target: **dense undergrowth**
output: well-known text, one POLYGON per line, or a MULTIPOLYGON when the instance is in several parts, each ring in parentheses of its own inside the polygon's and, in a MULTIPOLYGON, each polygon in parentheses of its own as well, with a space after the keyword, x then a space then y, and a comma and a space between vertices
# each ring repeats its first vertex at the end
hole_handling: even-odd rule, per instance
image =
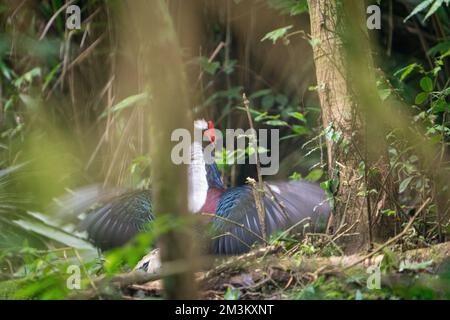
MULTIPOLYGON (((65 0, 35 1, 19 6, 13 1, 4 1, 0 8, 0 96, 0 299, 61 299, 76 296, 78 291, 94 290, 94 296, 148 298, 161 296, 161 291, 147 288, 114 290, 97 287, 99 277, 111 277, 130 271, 161 234, 170 229, 190 225, 191 221, 168 221, 158 218, 151 232, 139 235, 133 242, 123 248, 100 253, 75 229, 78 223, 77 206, 69 206, 64 195, 84 186, 97 184, 125 188, 147 188, 151 185, 146 113, 142 102, 150 98, 133 78, 120 87, 114 83, 122 71, 117 66, 139 73, 140 58, 116 40, 125 21, 113 21, 119 6, 115 1, 78 1, 84 18, 81 30, 69 31, 65 29, 64 14, 57 14, 65 0), (79 284, 72 276, 80 274, 80 290, 72 290, 79 284)), ((407 117, 410 132, 420 132, 426 142, 435 147, 431 165, 425 166, 416 150, 391 128, 388 137, 392 174, 398 186, 398 209, 382 213, 397 217, 400 233, 421 204, 432 198, 402 238, 383 250, 382 273, 387 282, 378 290, 367 289, 367 271, 361 268, 354 271, 302 269, 301 259, 321 259, 344 254, 330 235, 307 233, 303 239, 289 233, 274 237, 272 243, 278 247, 277 252, 250 260, 244 266, 224 268, 218 276, 211 275, 205 281, 204 298, 246 299, 263 298, 322 299, 450 299, 450 270, 439 254, 411 262, 398 258, 406 250, 430 247, 449 240, 450 230, 447 193, 449 182, 441 179, 450 173, 450 165, 447 158, 449 136, 450 54, 448 1, 431 1, 381 1, 382 23, 389 26, 374 35, 379 63, 377 82, 380 97, 401 116, 407 117)), ((195 85, 194 112, 215 120, 219 128, 242 127, 248 124, 242 105, 242 94, 246 93, 251 103, 251 113, 258 128, 279 128, 281 132, 281 169, 277 178, 302 179, 319 182, 332 199, 335 181, 327 179, 325 140, 339 138, 339 134, 321 126, 311 47, 317 44, 308 35, 307 6, 304 0, 254 0, 251 4, 238 1, 225 5, 212 1, 202 3, 204 35, 201 50, 187 47, 184 58, 189 79, 195 85), (298 51, 306 52, 298 64, 298 51)), ((253 167, 232 165, 226 161, 238 154, 217 154, 217 162, 228 185, 243 184, 246 177, 256 175, 253 167)), ((185 4, 175 1, 170 6, 182 47, 184 34, 189 31, 180 15, 185 4)), ((263 151, 246 148, 239 156, 263 151)), ((218 260, 216 266, 226 263, 218 260)), ((365 166, 361 163, 361 176, 365 166)))

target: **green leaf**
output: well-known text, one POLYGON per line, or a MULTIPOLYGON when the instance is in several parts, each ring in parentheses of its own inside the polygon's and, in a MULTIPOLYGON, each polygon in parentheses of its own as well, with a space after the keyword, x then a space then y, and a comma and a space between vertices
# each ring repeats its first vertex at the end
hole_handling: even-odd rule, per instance
POLYGON ((224 299, 227 300, 238 300, 239 296, 239 290, 235 288, 228 287, 226 292, 224 296, 224 299))
POLYGON ((427 13, 423 21, 425 21, 432 15, 441 7, 444 2, 444 0, 436 0, 433 4, 430 9, 427 13))
POLYGON ((405 22, 411 18, 413 16, 424 10, 433 3, 434 0, 427 0, 423 1, 413 9, 413 11, 402 21, 405 22))
MULTIPOLYGON (((246 148, 245 153, 246 154, 249 156, 253 155, 255 152, 256 151, 254 147, 252 146, 250 146, 246 148)), ((257 149, 258 154, 264 154, 268 153, 269 150, 261 146, 260 145, 257 149)))
MULTIPOLYGON (((251 114, 256 117, 265 117, 267 114, 267 112, 262 113, 258 111, 251 108, 248 108, 248 109, 250 113, 251 114)), ((236 106, 236 109, 246 112, 247 112, 247 108, 240 106, 236 106)))
POLYGON ((296 3, 291 7, 290 11, 290 15, 293 16, 306 12, 308 12, 308 4, 306 0, 298 0, 300 1, 296 1, 296 3))
POLYGON ((264 96, 261 103, 262 103, 262 107, 266 110, 271 108, 274 104, 275 100, 273 96, 274 95, 267 95, 265 96, 264 96))
POLYGON ((443 54, 449 50, 450 50, 450 40, 446 40, 448 41, 444 41, 440 42, 436 45, 428 50, 427 54, 431 56, 433 56, 438 53, 439 53, 443 54))
POLYGON ((10 166, 0 170, 0 178, 1 178, 17 171, 23 167, 27 165, 28 165, 29 162, 25 162, 12 166, 10 166))
POLYGON ((433 91, 433 81, 428 77, 423 77, 420 81, 420 86, 425 92, 429 92, 433 91))
POLYGON ((308 133, 309 131, 305 126, 295 125, 292 126, 292 131, 297 135, 303 135, 308 133))
POLYGON ((260 90, 255 92, 249 96, 249 99, 254 99, 271 94, 272 90, 270 89, 262 89, 264 90, 260 90))
POLYGON ((237 64, 237 60, 226 60, 223 65, 223 71, 227 74, 231 74, 234 70, 235 65, 237 64))
POLYGON ((419 105, 426 101, 428 97, 429 93, 425 92, 422 92, 418 94, 415 99, 415 104, 419 105))
POLYGON ((450 104, 443 100, 439 100, 432 104, 432 109, 433 113, 438 113, 448 111, 450 111, 450 104))
POLYGON ((27 82, 31 82, 34 77, 40 77, 41 75, 41 69, 38 67, 36 67, 31 70, 23 75, 23 77, 27 82))
POLYGON ((420 262, 412 262, 408 260, 405 260, 400 262, 399 269, 400 272, 407 270, 413 271, 424 270, 432 266, 433 262, 433 260, 431 260, 420 262))
POLYGON ((270 40, 275 44, 277 40, 285 36, 288 30, 292 28, 293 26, 294 25, 290 25, 288 26, 276 29, 266 34, 261 40, 261 42, 266 40, 270 40))
POLYGON ((448 87, 442 91, 443 96, 445 96, 445 97, 449 95, 450 95, 450 87, 448 87))
POLYGON ((56 74, 60 69, 62 65, 62 63, 58 63, 60 64, 55 65, 51 71, 46 75, 44 83, 42 89, 43 92, 45 92, 48 86, 53 79, 56 74))
POLYGON ((288 126, 288 123, 284 121, 280 120, 268 120, 270 121, 266 121, 265 124, 273 126, 288 126))
POLYGON ((229 99, 234 98, 239 99, 241 98, 241 94, 242 86, 236 86, 229 89, 220 91, 219 91, 216 93, 218 97, 231 98, 229 99))
MULTIPOLYGON (((12 78, 13 70, 12 70, 0 59, 0 69, 5 78, 10 81, 12 78)), ((1 56, 2 53, 0 49, 0 58, 1 56)))
POLYGON ((292 16, 294 16, 308 11, 308 5, 307 0, 269 0, 268 2, 270 6, 278 10, 283 14, 289 14, 292 16))
POLYGON ((298 112, 290 112, 289 115, 290 116, 294 118, 303 122, 306 122, 306 118, 305 117, 302 113, 298 112))
POLYGON ((391 95, 392 91, 392 90, 388 88, 386 89, 378 89, 378 93, 382 101, 384 101, 391 95))
POLYGON ((396 211, 391 209, 384 209, 386 210, 382 210, 381 213, 384 215, 389 217, 394 216, 396 215, 396 211))
POLYGON ((400 183, 399 189, 399 193, 403 193, 407 188, 414 177, 411 176, 407 178, 400 183))
POLYGON ((418 67, 418 64, 416 62, 398 70, 394 73, 394 76, 396 76, 401 73, 399 80, 402 81, 417 67, 418 67))
POLYGON ((266 119, 268 114, 269 113, 266 112, 262 113, 257 116, 256 116, 254 120, 257 122, 259 122, 266 119))
POLYGON ((292 175, 289 176, 289 179, 294 181, 298 181, 298 180, 302 179, 302 175, 301 174, 297 172, 293 172, 292 175))
POLYGON ((448 51, 443 52, 439 58, 440 59, 442 60, 443 59, 449 56, 450 56, 450 49, 446 50, 448 51))
MULTIPOLYGON (((139 102, 146 101, 149 97, 150 96, 146 93, 140 93, 142 94, 138 94, 130 96, 121 101, 117 104, 115 105, 111 108, 109 110, 110 113, 114 113, 119 112, 124 109, 131 107, 135 105, 139 102)), ((107 110, 100 115, 100 119, 105 117, 109 114, 107 110)))
POLYGON ((305 180, 315 182, 319 180, 323 175, 323 170, 321 169, 313 169, 305 178, 305 180))
POLYGON ((14 223, 23 228, 34 232, 48 238, 70 247, 82 250, 90 250, 97 251, 91 244, 86 241, 56 228, 44 224, 39 222, 20 220, 15 220, 14 223))
POLYGON ((285 95, 279 94, 277 96, 276 94, 275 101, 279 104, 280 104, 281 107, 283 107, 288 103, 288 99, 285 95))
POLYGON ((23 83, 31 83, 34 77, 41 77, 41 68, 37 67, 36 67, 31 70, 27 72, 20 77, 14 81, 14 85, 16 88, 20 88, 21 87, 23 83))
POLYGON ((200 65, 203 70, 209 74, 214 75, 220 67, 220 63, 219 62, 209 61, 208 58, 202 56, 197 59, 197 63, 200 65))

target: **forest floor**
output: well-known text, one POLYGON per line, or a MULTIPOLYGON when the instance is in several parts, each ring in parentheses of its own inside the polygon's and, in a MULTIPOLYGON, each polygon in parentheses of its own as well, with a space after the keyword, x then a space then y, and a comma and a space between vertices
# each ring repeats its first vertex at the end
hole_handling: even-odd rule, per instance
MULTIPOLYGON (((385 250, 380 254, 370 257, 358 255, 328 257, 289 255, 278 247, 268 247, 255 250, 245 255, 217 260, 214 267, 208 271, 197 273, 200 289, 200 298, 209 299, 357 299, 450 299, 450 243, 443 243, 431 247, 399 252, 385 250)), ((147 299, 163 297, 161 280, 145 282, 145 278, 136 277, 131 285, 122 285, 131 280, 125 275, 119 282, 123 299, 147 299)))

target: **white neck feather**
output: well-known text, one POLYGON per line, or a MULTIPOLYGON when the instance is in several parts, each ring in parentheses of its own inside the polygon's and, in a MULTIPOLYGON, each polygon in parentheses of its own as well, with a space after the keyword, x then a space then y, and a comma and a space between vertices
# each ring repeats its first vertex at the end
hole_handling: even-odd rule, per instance
POLYGON ((194 141, 191 146, 191 162, 188 169, 188 208, 191 213, 196 213, 200 211, 204 204, 206 200, 208 188, 208 184, 207 180, 205 164, 202 145, 201 146, 201 142, 194 141))

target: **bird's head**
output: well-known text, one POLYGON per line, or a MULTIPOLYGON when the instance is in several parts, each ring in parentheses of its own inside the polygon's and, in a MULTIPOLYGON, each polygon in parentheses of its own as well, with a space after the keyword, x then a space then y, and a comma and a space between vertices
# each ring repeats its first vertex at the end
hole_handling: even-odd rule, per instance
POLYGON ((208 128, 204 133, 204 137, 208 138, 209 142, 212 144, 214 144, 216 140, 216 135, 214 127, 213 121, 209 120, 211 121, 208 121, 208 128))
POLYGON ((210 121, 207 121, 203 119, 199 119, 194 121, 194 128, 197 130, 201 130, 203 138, 207 138, 205 140, 212 144, 214 144, 216 140, 216 134, 213 121, 209 120, 210 121))

